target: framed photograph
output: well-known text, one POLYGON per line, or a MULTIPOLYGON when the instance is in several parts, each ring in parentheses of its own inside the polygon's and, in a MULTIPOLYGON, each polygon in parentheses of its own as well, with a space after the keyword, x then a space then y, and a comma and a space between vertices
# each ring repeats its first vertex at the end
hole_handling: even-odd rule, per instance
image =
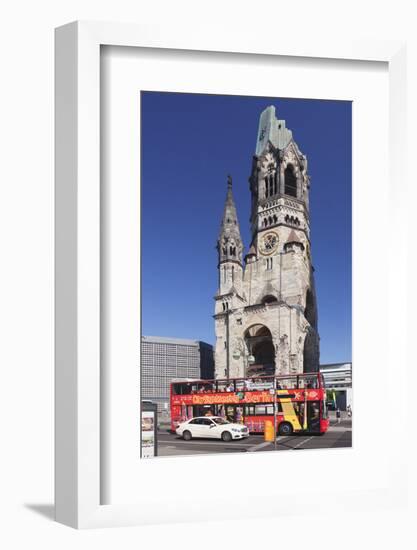
POLYGON ((406 275, 396 231, 380 229, 400 224, 400 212, 389 205, 403 193, 398 184, 403 178, 405 56, 404 44, 385 41, 325 43, 305 39, 286 42, 256 33, 220 33, 215 39, 205 28, 186 35, 167 29, 103 23, 75 23, 56 30, 56 520, 78 528, 206 519, 278 516, 315 496, 314 512, 325 511, 329 501, 356 509, 387 505, 407 490, 402 446, 386 447, 387 432, 404 438, 405 407, 392 416, 387 410, 394 362, 396 384, 406 384, 406 360, 404 303, 396 299, 399 283, 405 287, 406 275), (386 258, 395 251, 396 269, 386 258), (325 482, 337 476, 337 485, 325 482), (262 500, 261 508, 248 505, 262 500))
POLYGON ((141 259, 142 289, 141 383, 143 404, 154 403, 158 409, 158 456, 171 456, 352 447, 351 278, 351 185, 352 101, 284 98, 141 91, 141 259), (233 168, 233 176, 221 172, 233 168), (286 113, 286 121, 277 112, 286 113))

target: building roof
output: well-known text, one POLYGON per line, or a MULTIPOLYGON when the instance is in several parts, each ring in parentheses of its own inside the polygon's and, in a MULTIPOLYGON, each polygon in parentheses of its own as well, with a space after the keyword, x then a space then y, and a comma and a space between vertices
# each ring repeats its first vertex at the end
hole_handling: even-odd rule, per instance
POLYGON ((248 256, 253 256, 255 255, 256 257, 256 251, 254 245, 252 244, 247 254, 245 255, 248 256))
POLYGON ((345 363, 341 363, 323 364, 319 366, 320 371, 325 372, 337 371, 352 370, 352 364, 351 362, 347 362, 345 363))
POLYGON ((291 243, 293 242, 302 244, 301 240, 298 237, 294 230, 291 230, 291 231, 288 237, 287 242, 287 243, 291 243))
POLYGON ((211 344, 197 340, 177 338, 170 337, 148 336, 142 336, 141 338, 142 342, 169 344, 184 345, 199 346, 200 342, 207 345, 211 346, 211 344))

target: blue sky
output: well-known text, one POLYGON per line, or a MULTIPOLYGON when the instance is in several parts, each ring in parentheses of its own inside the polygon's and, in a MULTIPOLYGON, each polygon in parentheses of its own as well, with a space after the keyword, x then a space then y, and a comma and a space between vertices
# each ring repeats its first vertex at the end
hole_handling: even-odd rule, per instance
POLYGON ((278 118, 284 119, 300 149, 308 158, 308 170, 311 177, 310 203, 312 252, 318 304, 321 363, 351 361, 351 102, 338 101, 141 92, 142 169, 141 180, 142 219, 142 334, 202 340, 214 344, 214 296, 217 289, 217 252, 215 248, 226 195, 226 177, 229 172, 233 177, 233 189, 243 241, 247 250, 250 243, 249 218, 250 205, 249 178, 256 141, 260 113, 269 105, 275 105, 278 118))

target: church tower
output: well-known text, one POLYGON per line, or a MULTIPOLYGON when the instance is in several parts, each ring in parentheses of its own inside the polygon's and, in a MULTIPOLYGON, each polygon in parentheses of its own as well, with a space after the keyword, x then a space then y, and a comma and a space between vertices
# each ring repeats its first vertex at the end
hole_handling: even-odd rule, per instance
POLYGON ((302 154, 285 122, 276 118, 275 107, 270 106, 261 113, 251 175, 249 179, 251 198, 251 241, 249 249, 242 264, 243 248, 232 191, 232 181, 229 176, 226 200, 217 247, 218 253, 219 285, 215 300, 215 330, 216 334, 215 365, 217 378, 256 376, 275 374, 283 375, 317 371, 319 367, 319 338, 317 330, 317 309, 310 243, 309 193, 310 183, 307 171, 307 157, 302 154))

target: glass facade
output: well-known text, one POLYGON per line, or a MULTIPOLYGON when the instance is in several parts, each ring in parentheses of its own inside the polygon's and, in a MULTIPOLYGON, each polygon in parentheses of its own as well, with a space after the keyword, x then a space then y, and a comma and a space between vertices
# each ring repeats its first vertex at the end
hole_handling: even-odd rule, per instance
POLYGON ((327 389, 344 389, 352 387, 352 363, 338 363, 332 364, 320 365, 320 372, 324 375, 325 384, 327 389))
POLYGON ((143 336, 141 340, 141 362, 140 366, 141 378, 141 401, 151 401, 157 404, 160 420, 169 419, 169 400, 170 384, 173 379, 207 379, 214 378, 213 347, 207 343, 191 340, 151 337, 143 336))
POLYGON ((346 410, 348 406, 352 408, 352 362, 347 363, 340 363, 320 365, 320 371, 323 375, 326 389, 330 391, 330 398, 333 397, 333 401, 330 401, 329 406, 334 408, 337 406, 342 410, 346 410), (336 402, 333 402, 335 397, 336 402))

